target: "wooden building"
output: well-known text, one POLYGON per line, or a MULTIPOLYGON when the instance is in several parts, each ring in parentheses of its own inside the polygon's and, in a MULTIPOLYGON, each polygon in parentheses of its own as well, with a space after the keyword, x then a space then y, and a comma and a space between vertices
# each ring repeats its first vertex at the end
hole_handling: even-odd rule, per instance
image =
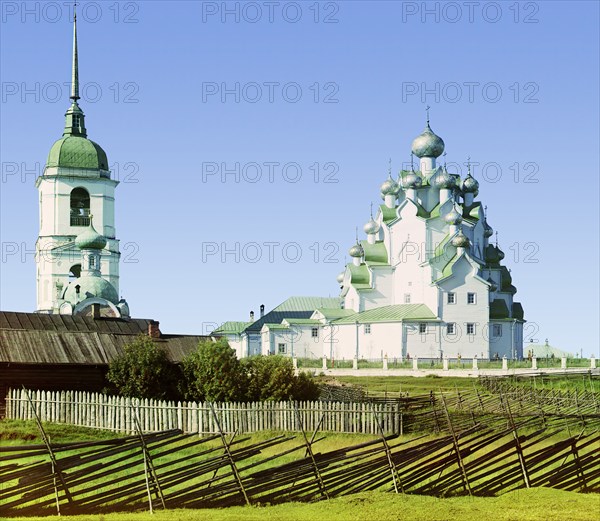
POLYGON ((146 319, 132 319, 71 315, 11 312, 0 312, 0 418, 4 414, 5 399, 8 388, 25 387, 29 389, 52 390, 68 390, 101 391, 107 384, 105 377, 110 362, 124 352, 124 346, 132 342, 139 335, 148 335, 165 350, 169 359, 175 363, 181 362, 184 357, 197 348, 199 341, 208 338, 203 336, 162 334, 157 321, 146 319))

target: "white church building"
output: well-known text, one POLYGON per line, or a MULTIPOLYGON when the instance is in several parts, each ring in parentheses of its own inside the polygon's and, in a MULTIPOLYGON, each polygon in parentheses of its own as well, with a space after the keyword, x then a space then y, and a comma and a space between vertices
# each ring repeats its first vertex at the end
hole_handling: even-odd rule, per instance
POLYGON ((36 247, 37 313, 78 315, 97 314, 107 317, 129 317, 129 306, 119 295, 119 241, 116 237, 115 220, 115 191, 118 181, 112 179, 105 151, 96 143, 88 139, 84 114, 79 105, 79 77, 76 16, 74 21, 71 105, 65 115, 66 120, 62 137, 52 146, 42 175, 37 178, 36 185, 39 192, 40 225, 36 247))
POLYGON ((480 185, 470 173, 463 179, 435 162, 444 153, 445 142, 431 130, 428 118, 425 130, 412 142, 412 152, 419 160, 419 168, 400 172, 396 180, 390 175, 380 188, 383 203, 363 227, 367 239, 356 241, 349 251, 352 260, 339 275, 340 298, 321 307, 318 298, 306 298, 302 316, 285 313, 286 302, 276 308, 284 308, 283 312, 267 314, 257 322, 236 322, 235 334, 228 333, 226 324, 212 333, 227 337, 240 356, 279 354, 296 357, 325 357, 332 359, 431 358, 521 358, 523 354, 523 335, 524 313, 520 303, 514 301, 515 290, 509 270, 501 264, 504 254, 492 241, 493 231, 488 223, 482 202, 476 201, 480 185), (243 349, 250 330, 256 331, 258 325, 261 333, 254 350, 243 349))

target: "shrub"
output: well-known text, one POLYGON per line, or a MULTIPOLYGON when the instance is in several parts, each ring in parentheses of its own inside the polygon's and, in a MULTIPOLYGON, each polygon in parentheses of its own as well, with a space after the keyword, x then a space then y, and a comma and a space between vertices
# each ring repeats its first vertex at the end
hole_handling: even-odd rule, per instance
POLYGON ((110 363, 106 379, 115 386, 119 394, 129 397, 155 399, 167 399, 176 398, 176 383, 180 373, 177 367, 169 361, 164 350, 154 343, 151 338, 141 334, 131 343, 124 347, 124 353, 110 363))
POLYGON ((296 376, 294 385, 293 398, 298 401, 313 401, 318 399, 320 394, 320 389, 310 374, 305 372, 300 372, 297 378, 296 376))
POLYGON ((317 398, 319 393, 318 389, 308 374, 302 373, 296 378, 291 359, 279 356, 258 356, 242 360, 242 364, 247 373, 248 381, 248 387, 245 398, 249 401, 263 401, 267 400, 280 401, 291 399, 298 400, 312 400, 317 398))
POLYGON ((184 380, 180 389, 186 400, 224 402, 244 400, 247 378, 242 366, 236 356, 235 350, 231 349, 225 340, 214 342, 207 340, 200 342, 197 350, 184 359, 183 364, 184 380))

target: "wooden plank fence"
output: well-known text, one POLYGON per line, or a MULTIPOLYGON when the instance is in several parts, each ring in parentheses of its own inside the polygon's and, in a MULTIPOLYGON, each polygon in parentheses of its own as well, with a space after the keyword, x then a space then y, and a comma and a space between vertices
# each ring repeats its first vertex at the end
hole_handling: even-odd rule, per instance
MULTIPOLYGON (((41 421, 55 422, 132 434, 136 432, 134 419, 137 414, 141 430, 146 433, 166 431, 176 429, 185 433, 216 434, 219 430, 210 403, 154 401, 75 391, 27 391, 23 389, 9 389, 6 400, 6 418, 25 420, 34 418, 35 414, 27 398, 28 393, 41 421)), ((211 404, 222 428, 227 433, 247 433, 263 431, 277 431, 300 432, 302 425, 306 431, 313 432, 319 427, 321 431, 345 433, 380 434, 377 417, 385 434, 399 434, 402 423, 402 407, 396 403, 336 402, 319 401, 311 402, 266 402, 249 403, 217 403, 211 404)))

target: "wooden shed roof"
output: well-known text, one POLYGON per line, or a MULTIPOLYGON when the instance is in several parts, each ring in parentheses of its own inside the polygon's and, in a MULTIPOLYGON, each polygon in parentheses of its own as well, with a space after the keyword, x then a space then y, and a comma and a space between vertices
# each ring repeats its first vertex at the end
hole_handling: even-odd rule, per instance
MULTIPOLYGON (((69 364, 106 365, 123 353, 124 346, 133 341, 137 335, 147 334, 151 319, 120 319, 104 318, 96 319, 89 317, 10 312, 0 312, 0 363, 31 364, 69 364)), ((191 335, 163 335, 154 341, 165 349, 170 360, 177 363, 197 348, 199 341, 208 337, 191 335)))

